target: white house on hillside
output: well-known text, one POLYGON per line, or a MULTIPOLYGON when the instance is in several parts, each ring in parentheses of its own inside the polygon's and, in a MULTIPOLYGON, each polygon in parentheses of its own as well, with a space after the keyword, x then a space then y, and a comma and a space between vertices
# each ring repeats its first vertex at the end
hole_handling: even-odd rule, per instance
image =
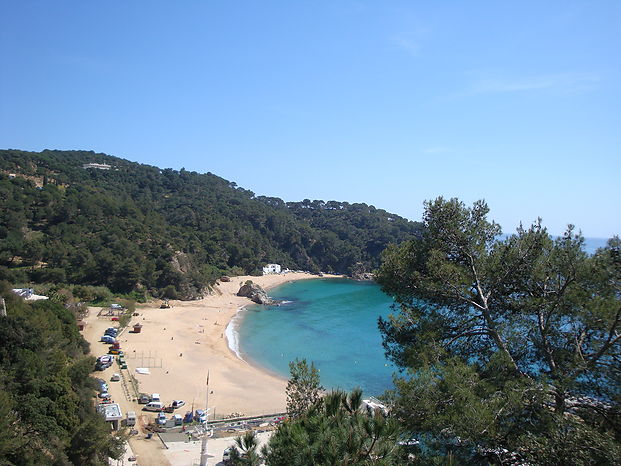
POLYGON ((26 300, 31 301, 41 300, 45 300, 50 299, 46 296, 34 294, 34 289, 30 288, 16 288, 11 291, 26 300))
POLYGON ((278 264, 267 264, 267 265, 263 267, 263 275, 272 274, 277 274, 281 273, 281 266, 278 264))
POLYGON ((83 164, 82 168, 85 169, 91 169, 91 168, 103 170, 109 170, 111 169, 111 165, 107 164, 91 163, 85 163, 87 164, 83 164))

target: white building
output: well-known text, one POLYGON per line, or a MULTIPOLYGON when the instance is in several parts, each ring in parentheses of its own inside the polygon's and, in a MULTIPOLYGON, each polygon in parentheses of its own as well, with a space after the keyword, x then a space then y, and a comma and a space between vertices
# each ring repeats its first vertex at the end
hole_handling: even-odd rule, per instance
POLYGON ((99 404, 97 408, 98 412, 105 418, 105 420, 112 423, 112 428, 117 431, 119 427, 119 422, 122 418, 122 412, 119 404, 115 403, 108 404, 99 404))
POLYGON ((281 266, 278 264, 267 264, 267 265, 263 267, 263 275, 273 274, 277 274, 281 273, 281 266))
POLYGON ((34 293, 34 289, 30 288, 15 288, 17 289, 12 289, 13 293, 14 293, 26 300, 30 301, 43 300, 50 299, 46 296, 41 295, 37 295, 34 293))
POLYGON ((103 170, 109 170, 111 169, 111 165, 106 164, 92 163, 86 163, 88 164, 83 164, 82 168, 84 169, 88 169, 93 168, 103 170))

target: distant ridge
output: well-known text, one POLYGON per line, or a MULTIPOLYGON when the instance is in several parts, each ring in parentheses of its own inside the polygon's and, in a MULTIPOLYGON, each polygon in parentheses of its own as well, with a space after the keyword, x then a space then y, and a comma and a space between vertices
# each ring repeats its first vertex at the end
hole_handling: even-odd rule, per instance
POLYGON ((211 173, 201 174, 184 170, 162 169, 91 151, 40 151, 0 150, 0 195, 4 202, 0 209, 0 278, 11 282, 58 283, 106 286, 116 292, 147 292, 182 298, 196 298, 222 275, 257 274, 266 262, 279 263, 285 268, 348 274, 355 270, 371 271, 378 266, 381 252, 390 243, 398 243, 420 232, 421 225, 367 204, 311 200, 288 202, 272 197, 259 196, 211 173))

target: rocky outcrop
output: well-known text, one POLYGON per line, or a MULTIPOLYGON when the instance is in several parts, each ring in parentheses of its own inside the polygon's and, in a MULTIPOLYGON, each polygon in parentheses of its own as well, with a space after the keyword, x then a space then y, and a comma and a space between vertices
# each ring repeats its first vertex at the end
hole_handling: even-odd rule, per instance
POLYGON ((374 277, 373 273, 369 272, 365 269, 364 264, 358 261, 354 266, 350 275, 352 279, 360 281, 373 281, 374 277))
POLYGON ((173 251, 170 261, 170 265, 176 276, 171 278, 177 278, 172 282, 175 289, 175 296, 169 296, 176 299, 185 300, 196 300, 204 298, 206 292, 210 291, 207 289, 202 289, 197 286, 191 278, 192 273, 196 268, 191 256, 181 251, 173 251))
POLYGON ((373 273, 368 272, 364 272, 362 273, 358 273, 350 275, 352 279, 360 281, 373 281, 374 277, 373 273))
POLYGON ((258 285, 249 280, 243 285, 242 285, 237 293, 237 296, 247 297, 257 304, 267 305, 271 305, 276 304, 276 301, 272 300, 262 288, 258 285))

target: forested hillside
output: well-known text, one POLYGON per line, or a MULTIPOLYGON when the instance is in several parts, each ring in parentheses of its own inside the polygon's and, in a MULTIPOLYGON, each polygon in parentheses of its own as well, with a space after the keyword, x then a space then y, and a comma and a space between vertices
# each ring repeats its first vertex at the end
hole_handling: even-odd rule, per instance
POLYGON ((420 225, 369 205, 305 200, 298 203, 286 203, 278 198, 256 197, 253 193, 215 175, 146 166, 103 154, 81 151, 45 151, 38 153, 4 149, 0 155, 0 277, 14 283, 69 283, 87 285, 104 285, 117 292, 166 292, 172 297, 193 297, 223 274, 257 273, 266 262, 275 262, 292 269, 345 273, 355 269, 372 270, 378 266, 380 253, 390 243, 398 243, 419 233, 420 225), (108 164, 112 169, 82 168, 86 163, 108 164))
POLYGON ((75 315, 63 306, 50 300, 29 304, 11 292, 7 282, 0 282, 0 295, 6 299, 7 316, 0 317, 0 463, 26 465, 45 464, 108 465, 108 457, 118 458, 124 451, 123 440, 110 434, 109 426, 95 410, 92 397, 96 381, 89 376, 94 364, 94 357, 87 356, 88 346, 77 330, 75 315))

